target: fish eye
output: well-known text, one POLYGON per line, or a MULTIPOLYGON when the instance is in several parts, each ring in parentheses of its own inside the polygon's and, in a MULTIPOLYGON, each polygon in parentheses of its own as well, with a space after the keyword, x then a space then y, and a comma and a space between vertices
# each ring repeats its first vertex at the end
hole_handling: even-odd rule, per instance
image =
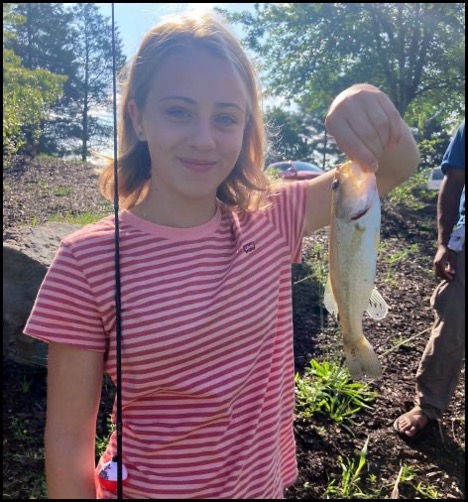
POLYGON ((336 190, 338 188, 339 184, 339 181, 336 177, 333 181, 331 186, 332 190, 336 190))

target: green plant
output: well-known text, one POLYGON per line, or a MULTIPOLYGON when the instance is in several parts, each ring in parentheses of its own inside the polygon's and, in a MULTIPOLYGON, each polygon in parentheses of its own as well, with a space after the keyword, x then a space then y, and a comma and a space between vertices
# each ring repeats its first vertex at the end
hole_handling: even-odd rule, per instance
POLYGON ((102 215, 96 214, 89 212, 86 212, 77 214, 68 213, 61 215, 57 214, 52 215, 49 219, 49 221, 56 222, 64 222, 73 224, 84 225, 95 222, 102 218, 102 215))
POLYGON ((24 376, 21 381, 20 383, 21 391, 26 394, 27 394, 30 392, 31 386, 31 381, 29 380, 24 376))
POLYGON ((409 349, 414 347, 414 344, 410 342, 408 338, 406 338, 401 335, 400 335, 391 341, 393 342, 391 342, 395 348, 401 347, 405 349, 409 349))
POLYGON ((29 440, 28 431, 25 425, 24 421, 15 416, 11 416, 9 421, 9 425, 14 437, 18 440, 27 442, 29 440))
POLYGON ((426 499, 440 499, 440 497, 436 489, 431 485, 426 485, 421 482, 420 482, 415 486, 415 490, 426 499))
POLYGON ((96 434, 95 439, 95 452, 96 458, 99 458, 104 452, 106 448, 111 435, 115 429, 115 424, 113 424, 111 418, 110 414, 107 418, 107 429, 109 432, 106 437, 100 436, 96 434))
POLYGON ((388 265, 386 273, 384 278, 384 282, 393 286, 397 285, 397 280, 393 277, 394 267, 400 262, 407 258, 411 255, 416 255, 419 251, 419 247, 417 243, 414 243, 403 249, 388 256, 385 255, 385 250, 386 248, 384 244, 382 244, 381 249, 381 256, 380 261, 385 264, 388 265))
POLYGON ((414 481, 416 476, 419 470, 413 466, 405 464, 401 466, 396 485, 393 490, 391 498, 399 498, 398 493, 399 495, 398 486, 400 484, 406 484, 411 486, 416 492, 418 494, 422 496, 421 498, 432 499, 439 499, 441 498, 434 486, 429 484, 425 484, 419 481, 416 485, 414 481))
POLYGON ((73 188, 65 186, 61 186, 54 189, 53 194, 57 196, 67 196, 72 194, 73 192, 73 188))
POLYGON ((317 290, 317 305, 319 306, 320 318, 320 327, 322 331, 325 325, 325 308, 323 304, 324 291, 328 275, 328 252, 326 243, 317 242, 312 245, 308 254, 308 258, 304 260, 302 264, 297 266, 299 266, 306 270, 306 276, 294 282, 292 286, 296 286, 301 283, 307 283, 304 285, 308 286, 315 282, 317 290))
POLYGON ((344 427, 352 434, 349 424, 353 423, 352 417, 364 408, 370 408, 369 404, 375 400, 377 394, 370 389, 369 385, 358 382, 352 382, 348 370, 338 364, 325 361, 321 363, 312 358, 309 366, 302 377, 297 373, 295 377, 296 389, 296 398, 298 415, 307 418, 319 413, 326 415, 333 421, 344 427))
POLYGON ((279 168, 269 168, 264 171, 266 176, 272 181, 276 182, 282 180, 281 176, 281 172, 279 168))
POLYGON ((427 332, 432 328, 429 327, 407 338, 403 338, 402 336, 397 337, 397 339, 392 341, 393 346, 388 349, 381 354, 381 357, 385 356, 392 352, 396 350, 401 346, 408 347, 412 347, 413 345, 411 341, 421 336, 427 332))
POLYGON ((361 489, 359 485, 361 478, 361 473, 366 463, 366 459, 367 457, 369 437, 368 436, 363 447, 360 451, 357 461, 353 459, 338 457, 342 473, 339 483, 334 479, 329 483, 324 494, 324 498, 329 499, 347 498, 348 499, 354 498, 365 499, 375 498, 375 493, 369 494, 365 494, 361 489))
POLYGON ((427 169, 416 173, 407 181, 393 189, 388 196, 388 202, 395 204, 400 204, 410 209, 416 210, 421 209, 425 206, 425 202, 422 199, 433 197, 425 187, 428 175, 427 169), (425 197, 421 197, 423 192, 427 193, 425 197))

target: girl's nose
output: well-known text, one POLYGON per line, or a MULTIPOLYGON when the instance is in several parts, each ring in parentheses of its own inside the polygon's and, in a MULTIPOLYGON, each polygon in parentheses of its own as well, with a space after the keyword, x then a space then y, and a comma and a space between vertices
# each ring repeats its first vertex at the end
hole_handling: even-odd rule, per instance
POLYGON ((199 150, 211 150, 215 148, 215 143, 213 131, 213 126, 210 120, 206 118, 201 118, 195 122, 188 141, 189 145, 199 150))

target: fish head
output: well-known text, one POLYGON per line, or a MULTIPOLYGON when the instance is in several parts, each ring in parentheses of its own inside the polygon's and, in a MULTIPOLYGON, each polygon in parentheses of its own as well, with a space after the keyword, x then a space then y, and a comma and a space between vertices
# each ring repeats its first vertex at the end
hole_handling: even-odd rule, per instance
POLYGON ((332 182, 332 209, 336 217, 347 222, 355 221, 359 219, 367 213, 374 202, 376 194, 378 196, 375 172, 364 170, 360 165, 353 161, 349 161, 341 165, 336 168, 334 178, 332 182))

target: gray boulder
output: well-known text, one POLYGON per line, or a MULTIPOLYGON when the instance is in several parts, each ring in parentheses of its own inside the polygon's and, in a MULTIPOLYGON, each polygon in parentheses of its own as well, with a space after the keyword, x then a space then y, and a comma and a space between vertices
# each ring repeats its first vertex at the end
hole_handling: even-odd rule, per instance
POLYGON ((8 234, 3 243, 3 357, 11 359, 24 364, 35 365, 46 365, 47 344, 23 334, 23 330, 32 308, 40 286, 49 266, 55 255, 61 240, 82 227, 72 224, 51 222, 37 227, 25 227, 12 234, 8 234))

